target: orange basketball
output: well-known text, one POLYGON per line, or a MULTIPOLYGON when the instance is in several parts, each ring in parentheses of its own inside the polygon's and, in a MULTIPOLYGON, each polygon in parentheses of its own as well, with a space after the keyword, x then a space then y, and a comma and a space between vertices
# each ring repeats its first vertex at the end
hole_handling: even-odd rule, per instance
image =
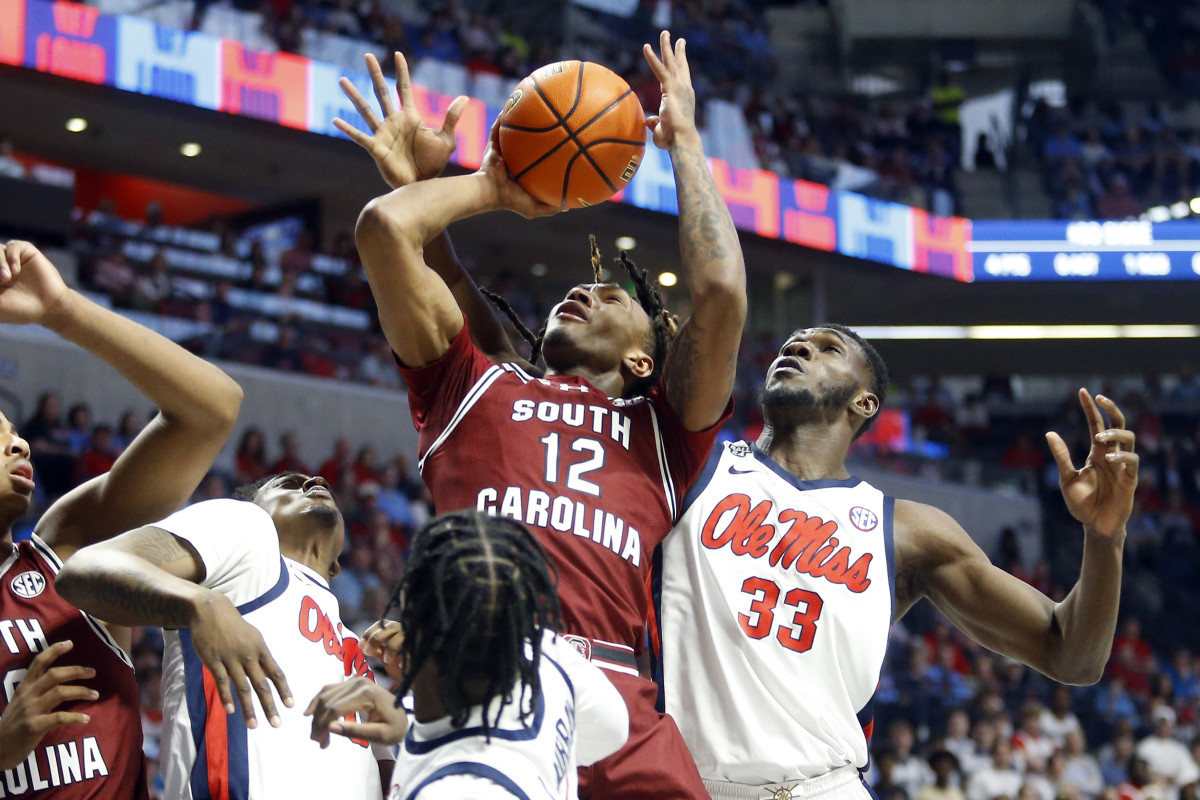
POLYGON ((621 77, 597 62, 560 61, 539 68, 517 85, 500 116, 500 150, 510 173, 525 190, 542 202, 566 208, 589 206, 604 201, 623 188, 637 171, 645 147, 644 113, 635 94, 621 77))

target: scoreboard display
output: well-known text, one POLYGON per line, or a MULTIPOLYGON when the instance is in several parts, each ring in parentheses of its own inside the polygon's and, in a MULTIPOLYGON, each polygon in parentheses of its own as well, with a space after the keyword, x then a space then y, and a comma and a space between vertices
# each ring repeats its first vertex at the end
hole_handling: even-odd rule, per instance
POLYGON ((975 220, 972 225, 972 240, 966 245, 973 254, 975 281, 1200 280, 1200 220, 1182 220, 1160 223, 1139 220, 1109 221, 975 220))

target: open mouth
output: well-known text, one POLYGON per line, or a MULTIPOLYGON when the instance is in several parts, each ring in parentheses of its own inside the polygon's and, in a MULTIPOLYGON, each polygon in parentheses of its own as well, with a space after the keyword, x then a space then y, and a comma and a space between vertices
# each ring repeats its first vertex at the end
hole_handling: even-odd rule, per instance
POLYGON ((577 301, 569 300, 559 306, 556 316, 567 316, 582 321, 586 321, 588 316, 586 307, 577 301))
POLYGON ((10 474, 19 476, 24 478, 27 480, 32 481, 34 476, 32 465, 26 461, 20 461, 10 472, 10 474))
POLYGON ((305 494, 305 496, 312 497, 332 498, 332 493, 325 487, 318 486, 310 489, 305 494))
POLYGON ((793 357, 785 357, 776 362, 774 371, 777 373, 781 370, 789 370, 804 374, 806 371, 800 359, 793 357))

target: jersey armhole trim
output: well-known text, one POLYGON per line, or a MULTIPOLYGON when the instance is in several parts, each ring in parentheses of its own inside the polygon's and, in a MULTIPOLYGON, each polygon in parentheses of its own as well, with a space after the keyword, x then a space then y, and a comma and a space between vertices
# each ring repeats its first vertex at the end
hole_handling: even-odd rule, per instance
POLYGON ((706 463, 697 479, 686 492, 680 513, 680 517, 687 513, 690 508, 711 482, 718 466, 727 448, 726 442, 715 442, 706 463))
POLYGON ((419 459, 417 466, 419 473, 423 473, 424 466, 427 460, 444 442, 452 433, 465 416, 492 384, 504 374, 506 370, 501 365, 494 365, 483 373, 460 403, 457 410, 442 432, 419 459))
POLYGON ((237 607, 237 611, 243 616, 262 607, 276 599, 287 589, 290 580, 288 567, 280 555, 280 575, 275 585, 261 596, 237 607))
MULTIPOLYGON (((135 669, 130 656, 118 643, 102 622, 88 613, 72 605, 90 627, 95 635, 116 655, 121 662, 131 669, 135 669)), ((46 562, 51 572, 56 576, 61 569, 63 564, 51 547, 35 534, 30 537, 30 543, 36 554, 46 562)))
POLYGON ((428 785, 443 778, 459 775, 469 775, 493 782, 512 795, 520 800, 530 800, 529 796, 511 779, 493 767, 477 762, 460 762, 447 765, 437 770, 421 782, 410 792, 405 796, 405 800, 414 800, 422 789, 428 785))

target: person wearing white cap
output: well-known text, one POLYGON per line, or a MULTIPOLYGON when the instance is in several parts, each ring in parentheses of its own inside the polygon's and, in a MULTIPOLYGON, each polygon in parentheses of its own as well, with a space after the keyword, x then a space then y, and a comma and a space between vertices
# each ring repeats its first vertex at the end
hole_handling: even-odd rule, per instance
POLYGON ((1145 759, 1154 778, 1170 785, 1170 796, 1174 796, 1180 788, 1200 779, 1200 769, 1185 744, 1172 737, 1176 718, 1174 710, 1167 704, 1156 705, 1151 714, 1154 726, 1152 734, 1141 741, 1136 748, 1137 755, 1145 759))

